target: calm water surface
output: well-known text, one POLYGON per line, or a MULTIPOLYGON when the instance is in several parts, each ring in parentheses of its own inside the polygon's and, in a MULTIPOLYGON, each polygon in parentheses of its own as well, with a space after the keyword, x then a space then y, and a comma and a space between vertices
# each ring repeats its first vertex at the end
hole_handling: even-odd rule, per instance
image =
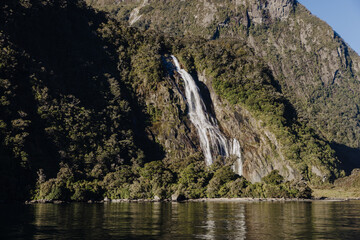
POLYGON ((0 205, 1 214, 0 239, 171 239, 252 239, 256 240, 281 239, 360 239, 360 201, 340 202, 320 202, 262 202, 244 203, 232 202, 166 203, 123 203, 101 204, 71 204, 57 205, 49 204, 27 205, 0 205))

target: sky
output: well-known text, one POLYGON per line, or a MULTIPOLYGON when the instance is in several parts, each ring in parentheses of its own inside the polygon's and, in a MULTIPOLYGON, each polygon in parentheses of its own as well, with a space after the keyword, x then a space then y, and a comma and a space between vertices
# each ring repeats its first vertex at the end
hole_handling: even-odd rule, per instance
POLYGON ((325 21, 350 45, 352 49, 354 49, 360 56, 360 0, 297 0, 302 4, 316 16, 325 21))

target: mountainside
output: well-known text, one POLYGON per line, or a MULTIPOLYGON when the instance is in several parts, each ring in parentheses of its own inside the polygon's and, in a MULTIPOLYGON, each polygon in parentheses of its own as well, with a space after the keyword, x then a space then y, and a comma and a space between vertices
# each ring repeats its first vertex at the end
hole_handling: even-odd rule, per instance
POLYGON ((309 123, 316 133, 330 143, 343 163, 349 173, 353 167, 359 167, 360 160, 359 156, 359 102, 360 58, 327 24, 309 13, 303 6, 296 1, 292 0, 261 1, 257 0, 218 1, 214 0, 194 1, 127 1, 121 2, 88 0, 96 7, 106 10, 119 19, 126 21, 132 26, 147 29, 153 29, 169 35, 182 36, 199 36, 209 39, 235 39, 251 47, 271 70, 275 80, 279 85, 279 89, 295 108, 299 119, 309 123))
POLYGON ((0 179, 3 184, 0 189, 0 200, 32 198, 85 201, 89 199, 116 198, 169 198, 173 195, 186 198, 211 197, 308 197, 311 192, 305 182, 315 185, 333 181, 360 164, 356 159, 358 148, 359 57, 324 23, 309 14, 303 6, 292 1, 87 1, 93 6, 109 12, 96 11, 81 1, 54 0, 34 1, 6 1, 1 3, 0 50, 0 141, 0 179), (223 153, 225 146, 211 141, 212 165, 205 165, 204 144, 199 137, 199 128, 190 117, 193 101, 186 95, 187 87, 184 77, 175 66, 172 54, 178 59, 181 66, 195 82, 203 110, 224 138, 240 144, 239 154, 223 153))

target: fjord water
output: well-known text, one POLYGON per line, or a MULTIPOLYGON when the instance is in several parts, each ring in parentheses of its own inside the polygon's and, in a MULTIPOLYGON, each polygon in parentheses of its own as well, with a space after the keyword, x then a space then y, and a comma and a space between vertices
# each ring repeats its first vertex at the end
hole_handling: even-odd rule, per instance
POLYGON ((256 240, 287 239, 359 239, 360 233, 360 201, 340 202, 332 202, 316 201, 312 202, 250 202, 246 203, 234 202, 199 202, 177 203, 119 203, 97 204, 76 203, 59 205, 51 204, 25 205, 0 205, 1 215, 0 239, 139 239, 252 239, 256 240))
POLYGON ((189 111, 189 118, 196 128, 198 132, 201 147, 203 151, 207 165, 211 165, 213 162, 213 157, 218 155, 226 157, 231 156, 231 155, 236 157, 236 161, 233 167, 235 172, 240 175, 242 175, 242 165, 240 145, 237 139, 228 140, 219 129, 216 119, 211 116, 207 111, 198 87, 192 76, 185 70, 181 68, 180 64, 175 56, 171 56, 175 66, 176 70, 184 81, 185 95, 189 111))

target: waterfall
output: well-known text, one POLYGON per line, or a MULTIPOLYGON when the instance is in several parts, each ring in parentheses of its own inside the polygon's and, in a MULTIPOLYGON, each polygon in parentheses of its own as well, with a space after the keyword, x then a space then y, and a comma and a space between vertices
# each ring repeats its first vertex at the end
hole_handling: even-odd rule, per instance
POLYGON ((199 137, 201 149, 202 149, 204 154, 206 163, 209 167, 213 162, 213 156, 222 156, 227 157, 232 155, 237 158, 232 168, 237 174, 242 175, 242 163, 240 145, 236 139, 229 140, 223 135, 218 126, 216 119, 211 116, 206 110, 206 107, 200 94, 200 91, 191 75, 183 69, 181 67, 175 56, 171 56, 175 64, 176 70, 180 75, 184 82, 185 88, 185 96, 189 111, 189 116, 190 120, 194 125, 197 130, 199 137))
POLYGON ((233 166, 233 170, 240 175, 242 175, 243 172, 242 165, 241 150, 239 141, 237 139, 233 139, 232 142, 231 150, 230 155, 236 156, 237 157, 236 161, 233 166))

